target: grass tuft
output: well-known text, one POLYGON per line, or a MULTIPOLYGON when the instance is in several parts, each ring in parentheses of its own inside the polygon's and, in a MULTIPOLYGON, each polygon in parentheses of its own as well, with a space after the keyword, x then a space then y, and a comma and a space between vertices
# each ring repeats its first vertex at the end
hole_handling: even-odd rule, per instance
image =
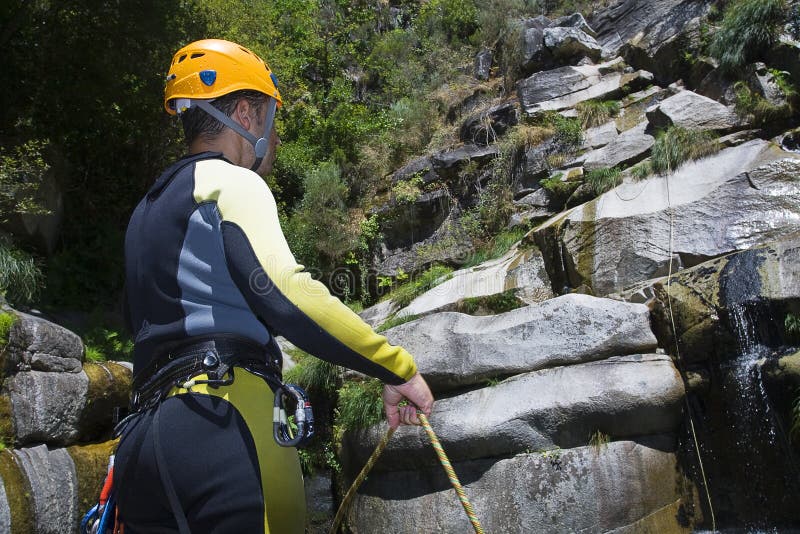
POLYGON ((783 24, 789 12, 786 0, 739 0, 730 4, 726 10, 720 27, 714 35, 709 48, 710 54, 719 60, 721 69, 725 72, 733 72, 755 59, 777 42, 783 24))
POLYGON ((605 123, 610 119, 619 113, 620 106, 618 102, 614 101, 610 101, 588 100, 577 104, 576 109, 583 128, 589 128, 601 125, 605 123))
POLYGON ((621 183, 621 171, 616 168, 605 168, 595 169, 588 172, 585 177, 585 181, 589 186, 596 197, 612 189, 621 183))
POLYGON ((681 166, 684 162, 697 159, 717 152, 721 147, 712 133, 706 131, 688 130, 681 127, 671 126, 657 137, 652 150, 651 165, 654 172, 659 173, 672 172, 681 166))
POLYGON ((351 429, 366 428, 378 423, 383 420, 383 408, 382 395, 383 385, 378 379, 370 379, 362 382, 347 382, 339 391, 339 400, 336 412, 336 426, 345 431, 351 429))

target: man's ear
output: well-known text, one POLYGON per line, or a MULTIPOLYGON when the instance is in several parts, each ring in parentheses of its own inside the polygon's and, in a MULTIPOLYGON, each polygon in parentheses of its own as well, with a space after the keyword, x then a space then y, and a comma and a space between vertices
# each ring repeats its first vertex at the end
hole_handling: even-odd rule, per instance
POLYGON ((251 123, 251 104, 244 98, 238 99, 232 118, 242 125, 245 129, 249 130, 251 123))

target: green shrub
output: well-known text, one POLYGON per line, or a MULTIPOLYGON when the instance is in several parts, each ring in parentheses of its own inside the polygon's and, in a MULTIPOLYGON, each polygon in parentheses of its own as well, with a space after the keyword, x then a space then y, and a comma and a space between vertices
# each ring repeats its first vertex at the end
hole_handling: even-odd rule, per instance
POLYGON ((123 361, 132 361, 133 357, 133 342, 127 334, 115 330, 98 326, 89 330, 83 337, 87 361, 99 361, 112 360, 123 361))
POLYGON ((711 41, 710 54, 719 60, 721 69, 730 72, 738 69, 747 63, 757 58, 777 41, 788 12, 786 0, 737 0, 726 9, 721 25, 711 41))
POLYGON ((399 182, 392 187, 392 194, 395 200, 399 204, 410 204, 416 202, 422 193, 423 179, 419 176, 413 176, 411 179, 405 180, 399 182))
POLYGON ((409 304, 418 296, 439 284, 449 279, 453 270, 452 268, 440 265, 435 265, 418 275, 413 277, 407 282, 396 288, 391 294, 392 299, 399 307, 404 307, 409 304))
POLYGON ((18 318, 15 314, 7 312, 0 312, 0 348, 5 347, 9 340, 9 336, 11 328, 18 318))
POLYGON ((404 315, 402 316, 393 316, 388 319, 376 328, 375 331, 379 333, 387 330, 396 326, 410 322, 419 318, 419 315, 404 315))
POLYGON ((422 4, 416 24, 418 30, 429 36, 441 33, 448 42, 459 41, 465 41, 474 34, 478 27, 478 10, 474 0, 431 0, 422 4))
POLYGON ((584 178, 585 182, 589 185, 594 195, 598 196, 612 189, 621 183, 621 171, 616 168, 602 168, 589 171, 584 178))
POLYGON ((472 267, 502 256, 507 252, 527 234, 528 230, 527 226, 516 226, 516 227, 502 231, 485 242, 480 244, 461 266, 461 268, 467 268, 472 267))
POLYGON ((607 446, 610 441, 610 436, 606 434, 599 430, 595 430, 590 436, 589 441, 589 445, 593 447, 597 453, 598 452, 607 446))
POLYGON ((652 165, 650 161, 644 161, 631 169, 631 173, 632 177, 636 180, 642 180, 648 177, 653 174, 653 170, 652 165))
POLYGON ((657 173, 671 172, 675 170, 686 161, 697 159, 717 152, 721 148, 712 132, 690 130, 680 127, 672 126, 657 136, 652 150, 651 163, 653 171, 657 173))
POLYGON ((336 365, 309 355, 299 349, 289 352, 296 365, 284 373, 284 380, 288 383, 295 383, 306 389, 311 393, 318 393, 329 397, 333 396, 339 384, 339 369, 336 365))
POLYGON ((347 382, 339 391, 339 401, 336 410, 336 425, 344 430, 369 427, 383 420, 383 409, 382 396, 383 385, 378 379, 369 379, 362 382, 347 382))
POLYGON ((611 118, 615 116, 619 113, 620 106, 618 102, 614 101, 607 101, 589 100, 577 104, 576 107, 581 124, 583 128, 588 128, 601 125, 605 123, 611 118))
POLYGON ((787 337, 791 342, 795 342, 800 341, 800 317, 792 313, 788 313, 785 317, 784 322, 784 329, 787 337))
POLYGON ((557 113, 549 114, 549 119, 555 130, 554 142, 560 152, 565 153, 571 153, 579 149, 583 142, 583 130, 579 119, 565 117, 557 113))
POLYGON ((759 127, 765 126, 772 122, 781 120, 791 115, 791 109, 788 104, 780 105, 773 105, 759 94, 751 90, 746 83, 739 81, 734 84, 735 98, 735 112, 742 118, 759 127))
POLYGON ((556 205, 562 205, 575 191, 582 183, 578 181, 562 181, 560 177, 560 172, 557 175, 540 181, 540 185, 551 195, 553 203, 556 205))
POLYGON ((459 311, 470 315, 474 315, 480 312, 485 312, 491 314, 500 314, 525 306, 516 296, 516 290, 512 289, 504 292, 492 295, 480 297, 472 297, 463 299, 459 307, 459 311))
POLYGON ((44 285, 44 277, 35 259, 30 255, 18 249, 7 243, 0 242, 0 291, 12 305, 22 305, 29 304, 38 298, 44 285))
POLYGON ((50 141, 33 140, 15 147, 10 152, 0 145, 0 221, 5 222, 11 214, 45 214, 49 212, 41 206, 37 198, 38 190, 49 167, 44 158, 43 153, 50 141))

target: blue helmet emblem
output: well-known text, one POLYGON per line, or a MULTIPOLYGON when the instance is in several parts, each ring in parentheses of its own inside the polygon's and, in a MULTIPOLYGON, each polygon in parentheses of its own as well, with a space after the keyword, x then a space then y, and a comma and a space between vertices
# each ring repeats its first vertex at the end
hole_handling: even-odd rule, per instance
POLYGON ((208 86, 212 86, 215 82, 217 74, 215 70, 204 70, 199 73, 200 78, 203 83, 208 86))

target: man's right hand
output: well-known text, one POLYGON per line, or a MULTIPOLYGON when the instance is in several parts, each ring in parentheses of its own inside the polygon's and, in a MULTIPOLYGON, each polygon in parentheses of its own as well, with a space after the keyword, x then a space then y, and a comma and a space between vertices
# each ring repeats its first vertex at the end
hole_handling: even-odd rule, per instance
POLYGON ((402 385, 384 385, 383 399, 388 425, 395 430, 400 424, 417 425, 421 424, 417 416, 418 409, 427 416, 430 416, 433 407, 434 399, 429 387, 423 377, 418 373, 402 385), (409 401, 407 405, 399 406, 400 401, 405 400, 409 401))

